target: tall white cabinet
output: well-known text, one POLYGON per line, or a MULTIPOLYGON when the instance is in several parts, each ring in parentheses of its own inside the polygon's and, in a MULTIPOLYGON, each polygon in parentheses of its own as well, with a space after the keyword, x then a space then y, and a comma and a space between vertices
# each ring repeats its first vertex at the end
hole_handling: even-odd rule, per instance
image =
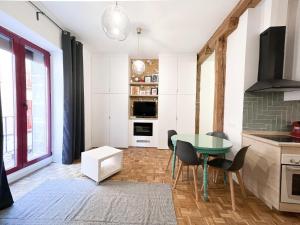
POLYGON ((196 54, 178 54, 174 55, 159 55, 159 90, 158 113, 158 148, 163 149, 168 149, 167 140, 167 131, 173 129, 180 133, 195 133, 195 107, 196 85, 196 61, 197 59, 196 54))
POLYGON ((129 59, 128 55, 122 54, 107 55, 105 54, 92 55, 92 100, 92 105, 91 109, 92 113, 92 146, 97 147, 105 145, 127 148, 128 146, 128 87, 129 59))

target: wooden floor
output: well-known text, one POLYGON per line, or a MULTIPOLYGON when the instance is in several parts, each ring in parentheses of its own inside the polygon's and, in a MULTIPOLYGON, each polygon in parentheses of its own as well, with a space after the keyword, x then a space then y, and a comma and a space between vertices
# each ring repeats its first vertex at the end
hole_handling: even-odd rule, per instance
MULTIPOLYGON (((238 185, 235 186, 237 210, 234 213, 231 208, 229 185, 224 189, 224 185, 221 176, 217 184, 209 183, 209 202, 203 202, 201 198, 196 202, 194 196, 192 178, 192 171, 190 171, 190 179, 187 181, 187 176, 186 169, 184 169, 184 181, 179 180, 177 188, 173 193, 174 204, 177 217, 178 224, 192 224, 211 225, 215 224, 254 225, 293 225, 300 224, 300 214, 286 213, 282 213, 270 209, 249 192, 247 200, 243 199, 238 185)), ((138 148, 131 148, 124 151, 124 167, 122 171, 109 179, 116 180, 138 182, 161 183, 172 184, 170 168, 167 173, 165 169, 170 151, 163 150, 138 148)), ((80 163, 69 165, 61 165, 53 162, 52 164, 18 181, 11 185, 11 189, 15 199, 16 200, 48 179, 70 178, 77 177, 87 178, 81 176, 80 171, 80 163)), ((202 171, 199 169, 199 190, 202 184, 201 179, 202 171)))

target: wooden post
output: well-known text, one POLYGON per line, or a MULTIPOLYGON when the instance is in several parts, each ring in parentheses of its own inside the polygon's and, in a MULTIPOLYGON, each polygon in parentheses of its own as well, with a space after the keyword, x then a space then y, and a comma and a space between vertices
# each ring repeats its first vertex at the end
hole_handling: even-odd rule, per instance
POLYGON ((219 38, 216 43, 215 54, 215 88, 214 107, 213 131, 223 131, 224 113, 224 98, 225 86, 226 64, 226 50, 227 42, 225 38, 219 38))
POLYGON ((197 71, 197 78, 196 93, 198 94, 196 97, 196 128, 195 130, 197 134, 199 131, 200 97, 199 93, 200 89, 201 65, 215 50, 216 54, 216 84, 214 108, 215 109, 214 116, 214 123, 213 128, 217 131, 223 131, 224 99, 225 70, 226 58, 226 38, 237 28, 239 21, 240 16, 249 8, 255 8, 256 6, 262 0, 240 0, 237 4, 216 30, 200 51, 198 55, 197 64, 198 64, 197 71))

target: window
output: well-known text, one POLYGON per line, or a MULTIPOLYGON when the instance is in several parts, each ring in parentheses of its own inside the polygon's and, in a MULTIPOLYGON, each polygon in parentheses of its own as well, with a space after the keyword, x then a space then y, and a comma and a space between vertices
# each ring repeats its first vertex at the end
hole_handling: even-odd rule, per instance
POLYGON ((6 167, 7 173, 11 173, 34 163, 51 155, 50 148, 50 79, 49 75, 50 55, 47 51, 8 31, 0 26, 0 80, 3 126, 3 142, 4 162, 6 167))

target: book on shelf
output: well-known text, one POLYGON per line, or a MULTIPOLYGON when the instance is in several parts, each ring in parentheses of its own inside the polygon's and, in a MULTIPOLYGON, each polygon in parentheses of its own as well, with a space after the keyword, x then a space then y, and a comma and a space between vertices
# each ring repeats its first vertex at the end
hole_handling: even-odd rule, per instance
POLYGON ((131 95, 139 95, 140 93, 140 87, 138 86, 131 86, 131 95))

